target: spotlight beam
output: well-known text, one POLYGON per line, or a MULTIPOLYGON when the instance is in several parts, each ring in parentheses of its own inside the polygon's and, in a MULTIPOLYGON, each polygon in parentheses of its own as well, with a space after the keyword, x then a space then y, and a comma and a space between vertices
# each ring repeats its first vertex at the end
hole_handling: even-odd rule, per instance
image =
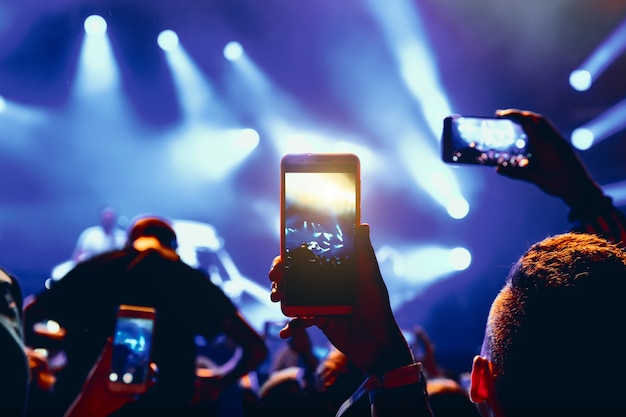
POLYGON ((572 145, 581 150, 585 150, 618 132, 626 128, 626 99, 624 99, 599 116, 573 131, 571 135, 572 145))
POLYGON ((570 78, 570 83, 575 90, 584 91, 590 88, 593 83, 606 69, 609 65, 613 63, 616 59, 626 48, 626 19, 606 38, 578 68, 571 73, 570 78))

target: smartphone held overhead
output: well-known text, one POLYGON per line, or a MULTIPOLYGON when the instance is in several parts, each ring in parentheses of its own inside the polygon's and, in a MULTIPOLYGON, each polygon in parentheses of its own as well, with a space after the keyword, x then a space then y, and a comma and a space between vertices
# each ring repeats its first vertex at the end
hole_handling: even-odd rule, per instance
POLYGON ((454 115, 444 118, 442 141, 442 158, 444 162, 454 164, 464 164, 494 166, 505 166, 509 165, 522 167, 528 165, 531 159, 531 154, 527 136, 522 127, 513 121, 508 119, 492 117, 471 117, 454 115))
POLYGON ((285 262, 285 273, 282 284, 284 296, 280 306, 284 314, 291 317, 347 314, 351 313, 354 293, 354 263, 353 248, 355 227, 360 221, 360 163, 358 157, 352 154, 288 154, 281 159, 281 254, 285 262))

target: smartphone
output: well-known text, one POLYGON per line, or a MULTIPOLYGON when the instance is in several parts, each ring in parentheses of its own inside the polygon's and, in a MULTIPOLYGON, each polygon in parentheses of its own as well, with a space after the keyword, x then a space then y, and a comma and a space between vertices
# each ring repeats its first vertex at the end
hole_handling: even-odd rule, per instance
POLYGON ((109 376, 108 386, 111 391, 138 394, 144 393, 147 389, 148 375, 152 349, 156 312, 154 308, 128 305, 121 305, 118 309, 113 339, 112 360, 109 376))
POLYGON ((444 162, 458 164, 470 164, 492 166, 502 165, 525 166, 529 163, 531 156, 527 136, 522 127, 511 120, 492 117, 470 117, 455 115, 444 118, 442 141, 442 158, 444 162))
POLYGON ((281 305, 282 313, 289 317, 351 314, 352 309, 355 281, 354 239, 355 227, 360 221, 360 161, 355 154, 288 154, 281 159, 281 254, 285 267, 285 273, 281 284, 283 291, 281 305))

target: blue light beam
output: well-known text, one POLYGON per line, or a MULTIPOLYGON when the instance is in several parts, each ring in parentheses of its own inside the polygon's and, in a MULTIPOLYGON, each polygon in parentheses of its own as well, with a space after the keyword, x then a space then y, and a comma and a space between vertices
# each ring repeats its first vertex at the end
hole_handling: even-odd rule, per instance
POLYGON ((589 89, 593 83, 616 59, 626 48, 626 19, 604 40, 582 64, 570 74, 569 83, 576 91, 584 91, 589 89))

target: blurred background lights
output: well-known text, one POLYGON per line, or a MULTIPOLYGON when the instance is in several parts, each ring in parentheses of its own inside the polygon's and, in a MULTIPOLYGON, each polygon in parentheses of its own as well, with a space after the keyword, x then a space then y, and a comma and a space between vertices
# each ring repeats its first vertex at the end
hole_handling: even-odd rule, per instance
POLYGON ((450 216, 455 219, 461 219, 467 216, 470 207, 468 201, 462 197, 458 197, 451 200, 447 207, 447 211, 450 216))
POLYGON ((230 61, 235 61, 240 59, 243 55, 243 48, 240 43, 235 41, 231 41, 225 45, 223 52, 225 58, 230 61))
MULTIPOLYGON (((620 158, 626 132, 626 79, 624 75, 626 36, 626 2, 563 1, 538 14, 534 2, 503 3, 493 0, 473 4, 459 0, 432 3, 413 0, 338 2, 328 0, 309 5, 299 2, 237 2, 237 7, 221 7, 213 2, 192 2, 194 7, 180 7, 180 2, 152 1, 101 2, 53 1, 54 7, 32 7, 31 1, 7 1, 0 8, 0 30, 6 36, 0 54, 0 185, 4 187, 0 236, 6 267, 20 275, 25 295, 53 284, 65 273, 80 230, 97 223, 99 206, 109 203, 120 208, 122 228, 137 214, 152 212, 175 219, 181 258, 189 264, 206 269, 215 285, 221 285, 260 331, 265 317, 282 317, 279 307, 269 301, 266 272, 280 242, 279 165, 281 155, 292 152, 353 152, 361 158, 363 220, 377 225, 371 235, 394 308, 404 325, 413 320, 434 330, 439 352, 457 358, 469 350, 471 359, 482 340, 485 297, 448 297, 449 291, 459 294, 489 293, 502 282, 502 266, 519 257, 521 247, 564 221, 562 210, 549 210, 553 196, 538 195, 535 187, 505 179, 489 168, 452 166, 441 161, 442 118, 451 114, 486 116, 515 103, 548 116, 582 154, 616 204, 626 205, 626 166, 620 158), (531 54, 539 62, 551 62, 540 72, 514 59, 502 59, 501 42, 484 42, 485 33, 517 36, 519 57, 531 54), (484 224, 510 232, 506 240, 484 238, 484 224), (457 316, 462 333, 439 330, 457 316), (533 218, 526 203, 543 208, 541 218, 533 218), (592 11, 593 21, 572 32, 572 22, 584 22, 592 11), (455 78, 456 69, 469 63, 467 77, 455 78), (447 29, 462 24, 466 37, 447 29), (188 230, 177 222, 196 222, 188 230), (58 155, 71 155, 58 164, 58 155), (511 194, 517 204, 507 204, 511 194)), ((528 137, 512 135, 501 133, 517 149, 528 145, 528 137)))
POLYGON ((171 51, 177 48, 179 41, 178 35, 174 31, 170 30, 164 30, 158 35, 157 42, 162 49, 166 51, 171 51))
POLYGON ((88 35, 92 35, 96 36, 98 35, 102 35, 106 32, 107 28, 107 24, 104 18, 98 15, 91 15, 85 19, 84 23, 84 27, 85 31, 88 35))
POLYGON ((569 79, 570 84, 576 91, 584 91, 588 90, 591 86, 592 82, 592 77, 590 71, 577 69, 571 72, 569 79))
POLYGON ((259 143, 260 137, 257 131, 250 128, 245 128, 247 129, 242 129, 239 135, 235 140, 233 146, 239 149, 252 150, 256 148, 259 143))
POLYGON ((573 146, 580 150, 586 150, 590 148, 593 144, 595 139, 593 133, 590 129, 584 128, 578 128, 573 131, 571 135, 571 142, 573 146))
POLYGON ((53 320, 48 320, 46 323, 46 327, 48 332, 54 334, 54 333, 58 333, 60 330, 60 324, 57 322, 53 320))
POLYGON ((458 247, 451 250, 449 258, 450 264, 455 270, 459 271, 467 269, 470 266, 472 258, 470 253, 466 248, 458 247))

